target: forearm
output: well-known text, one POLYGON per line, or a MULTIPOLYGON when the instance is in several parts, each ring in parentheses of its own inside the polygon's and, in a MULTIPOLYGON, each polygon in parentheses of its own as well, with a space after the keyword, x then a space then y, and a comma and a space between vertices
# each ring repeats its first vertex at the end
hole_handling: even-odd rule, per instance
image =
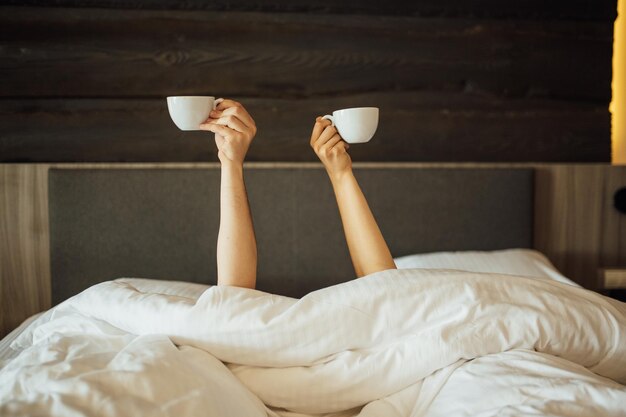
POLYGON ((383 270, 396 268, 391 254, 357 181, 351 170, 340 176, 331 176, 331 180, 337 201, 349 250, 356 273, 359 277, 383 270))
POLYGON ((220 223, 217 246, 218 285, 227 285, 251 288, 255 288, 256 279, 257 251, 256 243, 251 215, 243 178, 243 168, 241 164, 226 163, 221 165, 220 223))

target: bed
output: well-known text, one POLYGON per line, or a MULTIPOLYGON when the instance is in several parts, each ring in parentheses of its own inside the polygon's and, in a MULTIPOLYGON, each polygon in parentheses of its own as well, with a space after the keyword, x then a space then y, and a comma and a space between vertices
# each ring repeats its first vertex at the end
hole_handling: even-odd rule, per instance
POLYGON ((356 173, 400 269, 354 280, 332 193, 322 170, 297 167, 248 170, 247 182, 259 246, 259 290, 213 287, 218 174, 216 169, 167 170, 151 169, 52 169, 49 175, 50 262, 53 309, 31 318, 0 342, 0 415, 197 415, 200 409, 204 415, 337 416, 432 416, 549 415, 554 416, 625 415, 626 395, 626 305, 584 289, 558 272, 545 256, 533 249, 533 169, 359 169, 356 173))

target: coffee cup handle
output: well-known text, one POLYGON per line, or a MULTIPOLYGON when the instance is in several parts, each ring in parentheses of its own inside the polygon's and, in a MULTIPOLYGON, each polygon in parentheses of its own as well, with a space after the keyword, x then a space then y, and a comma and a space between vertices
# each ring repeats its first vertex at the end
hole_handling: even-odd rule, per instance
POLYGON ((211 110, 215 110, 215 109, 220 103, 224 101, 224 99, 223 98, 219 98, 215 100, 213 104, 213 109, 211 110))
POLYGON ((322 120, 326 119, 331 121, 331 126, 333 126, 334 128, 335 124, 334 119, 332 115, 326 115, 322 117, 322 120))

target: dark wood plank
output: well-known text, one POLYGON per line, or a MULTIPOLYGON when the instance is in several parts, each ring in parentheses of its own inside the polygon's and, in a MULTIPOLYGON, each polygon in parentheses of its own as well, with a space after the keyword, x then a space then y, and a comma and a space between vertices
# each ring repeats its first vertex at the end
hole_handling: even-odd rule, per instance
MULTIPOLYGON (((362 94, 337 98, 303 99, 265 99, 237 97, 249 110, 257 122, 259 132, 248 154, 248 161, 316 161, 308 142, 314 117, 341 108, 373 105, 382 108, 378 132, 369 144, 351 146, 353 161, 520 161, 573 162, 610 161, 610 118, 606 106, 543 100, 527 100, 497 99, 458 93, 391 93, 362 94)), ((171 123, 164 99, 127 100, 107 99, 43 99, 9 100, 0 100, 0 160, 5 162, 82 161, 145 162, 168 161, 217 161, 212 134, 205 132, 181 132, 171 123)))
POLYGON ((613 21, 616 15, 617 0, 511 0, 507 1, 495 0, 470 1, 464 0, 418 0, 414 1, 400 0, 391 1, 369 0, 278 0, 268 1, 246 0, 219 0, 215 1, 199 0, 70 0, 5 0, 3 4, 18 5, 61 7, 84 7, 130 9, 185 10, 240 11, 329 13, 366 14, 383 15, 457 17, 461 16, 470 17, 520 18, 529 19, 567 19, 613 21))
POLYGON ((157 97, 175 94, 210 94, 281 98, 326 97, 372 91, 438 90, 484 92, 510 97, 544 97, 591 100, 609 104, 611 93, 612 24, 589 22, 543 22, 502 20, 432 19, 393 17, 289 14, 83 9, 18 8, 4 8, 0 16, 0 96, 8 97, 157 97))

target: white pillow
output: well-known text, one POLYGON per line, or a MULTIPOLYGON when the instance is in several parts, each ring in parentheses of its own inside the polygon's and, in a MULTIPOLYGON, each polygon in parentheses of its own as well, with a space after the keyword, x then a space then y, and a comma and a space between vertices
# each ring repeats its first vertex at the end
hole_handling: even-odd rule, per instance
POLYGON ((528 249, 509 249, 494 251, 476 251, 442 252, 410 255, 396 258, 394 260, 398 268, 453 269, 475 272, 498 273, 544 278, 548 278, 575 286, 579 285, 562 275, 543 254, 537 251, 528 249))

